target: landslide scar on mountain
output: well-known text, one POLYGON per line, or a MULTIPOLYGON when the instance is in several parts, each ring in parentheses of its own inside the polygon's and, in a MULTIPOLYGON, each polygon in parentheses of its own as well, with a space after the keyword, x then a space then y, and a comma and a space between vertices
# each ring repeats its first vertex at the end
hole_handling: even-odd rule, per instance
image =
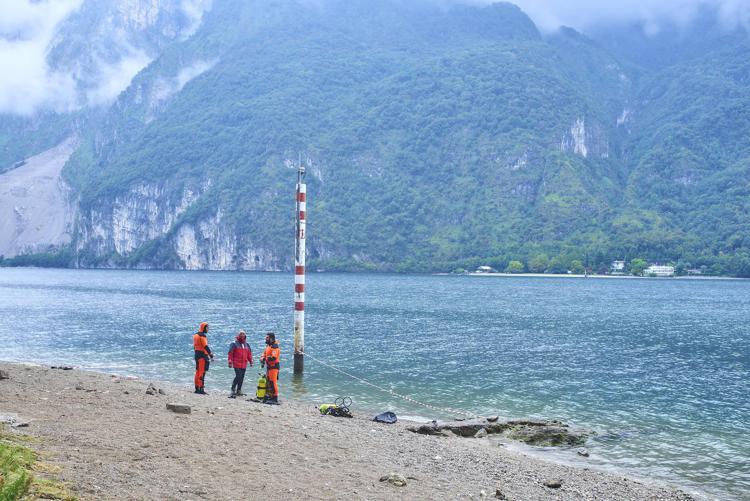
POLYGON ((0 175, 0 254, 8 258, 20 254, 46 251, 53 247, 69 243, 71 238, 70 232, 75 210, 69 198, 69 188, 61 177, 62 168, 77 146, 77 140, 71 137, 54 147, 28 159, 20 166, 0 175))

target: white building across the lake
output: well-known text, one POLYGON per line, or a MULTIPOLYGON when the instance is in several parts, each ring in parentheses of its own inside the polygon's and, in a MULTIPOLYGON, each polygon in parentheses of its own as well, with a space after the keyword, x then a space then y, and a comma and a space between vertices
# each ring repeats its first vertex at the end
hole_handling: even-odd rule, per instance
POLYGON ((476 273, 496 273, 497 271, 493 268, 489 266, 479 266, 476 271, 476 273))
POLYGON ((625 269, 625 261, 613 261, 610 270, 612 274, 623 274, 625 269))
POLYGON ((666 277, 670 277, 674 276, 675 269, 673 266, 665 265, 652 265, 644 270, 644 275, 647 276, 666 277))

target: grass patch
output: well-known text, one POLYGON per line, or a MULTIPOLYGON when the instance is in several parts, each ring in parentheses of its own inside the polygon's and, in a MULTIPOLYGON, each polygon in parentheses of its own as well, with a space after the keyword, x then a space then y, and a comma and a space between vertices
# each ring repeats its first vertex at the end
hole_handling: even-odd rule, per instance
POLYGON ((0 501, 14 501, 20 499, 25 495, 32 481, 33 477, 30 470, 36 459, 34 452, 32 450, 22 446, 6 442, 0 442, 0 501))
POLYGON ((60 468, 54 465, 37 461, 38 457, 36 452, 23 444, 31 443, 38 441, 32 437, 8 433, 0 427, 0 501, 15 501, 35 499, 51 499, 67 501, 73 501, 77 498, 73 497, 65 485, 54 480, 36 477, 33 472, 41 474, 56 474, 60 472, 60 468))

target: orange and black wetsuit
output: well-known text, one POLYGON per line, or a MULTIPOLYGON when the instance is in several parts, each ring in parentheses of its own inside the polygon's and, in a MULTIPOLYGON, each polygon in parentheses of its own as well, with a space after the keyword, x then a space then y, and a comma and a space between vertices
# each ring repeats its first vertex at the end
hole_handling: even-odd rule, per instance
POLYGON ((204 322, 200 324, 199 332, 194 334, 193 338, 196 368, 194 380, 195 388, 195 393, 204 393, 205 374, 209 367, 209 363, 212 352, 208 345, 207 337, 207 333, 208 324, 204 322))
POLYGON ((268 345, 265 349, 261 359, 266 366, 268 386, 267 391, 267 398, 273 402, 276 402, 278 398, 278 376, 280 368, 280 349, 278 344, 275 340, 272 344, 268 345))

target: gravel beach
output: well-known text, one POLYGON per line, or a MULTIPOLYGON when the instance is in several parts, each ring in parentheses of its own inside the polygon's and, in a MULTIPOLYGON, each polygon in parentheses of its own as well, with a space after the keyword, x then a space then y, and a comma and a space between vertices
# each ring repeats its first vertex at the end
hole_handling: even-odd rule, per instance
POLYGON ((40 438, 34 446, 63 471, 59 476, 80 499, 353 499, 478 499, 539 500, 692 500, 692 496, 664 484, 641 482, 606 473, 552 463, 495 445, 485 439, 417 435, 405 429, 409 423, 383 424, 372 422, 370 416, 355 413, 355 419, 321 416, 313 404, 282 399, 281 406, 269 406, 240 399, 228 399, 225 394, 195 395, 186 387, 88 372, 0 362, 9 379, 0 380, 0 414, 29 422, 29 426, 13 430, 40 438), (190 405, 191 414, 177 414, 166 409, 168 402, 190 405), (403 476, 407 484, 401 487, 380 479, 393 473, 403 476), (150 383, 164 392, 152 395, 145 393, 150 383))

